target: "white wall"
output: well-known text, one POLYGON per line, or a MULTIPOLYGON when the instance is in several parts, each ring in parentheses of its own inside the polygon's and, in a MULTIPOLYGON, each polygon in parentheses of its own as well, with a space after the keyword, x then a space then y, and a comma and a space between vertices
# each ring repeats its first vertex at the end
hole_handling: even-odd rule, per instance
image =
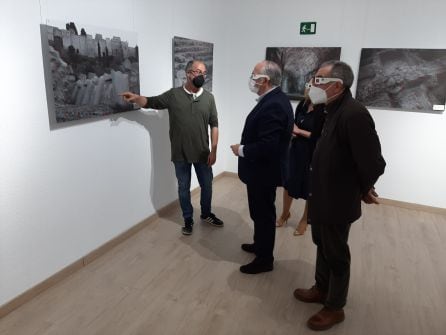
MULTIPOLYGON (((87 24, 129 31, 137 31, 140 57, 141 91, 147 95, 157 95, 172 86, 172 39, 173 35, 215 42, 215 73, 214 88, 216 95, 221 86, 220 45, 219 32, 211 15, 211 4, 204 0, 184 1, 174 0, 154 1, 85 0, 77 1, 41 0, 41 8, 38 0, 1 0, 0 20, 1 28, 1 88, 2 114, 0 129, 0 305, 8 301, 154 213, 159 208, 176 199, 176 181, 170 161, 170 149, 168 133, 168 115, 164 112, 159 115, 145 116, 139 112, 130 112, 113 122, 107 119, 50 131, 49 126, 44 81, 39 25, 48 19, 87 24), (201 8, 206 15, 196 15, 196 8, 201 8)), ((213 173, 223 172, 224 160, 220 156, 213 173)))
MULTIPOLYGON (((221 137, 215 175, 224 170, 237 171, 236 161, 229 149, 230 144, 239 142, 245 118, 255 103, 255 96, 248 91, 247 83, 254 64, 265 57, 265 49, 269 46, 342 46, 342 58, 357 70, 361 47, 446 48, 442 16, 446 9, 446 2, 439 0, 423 1, 344 0, 322 1, 284 0, 277 2, 262 0, 191 0, 187 2, 178 0, 134 0, 130 1, 110 0, 41 0, 41 8, 38 0, 0 0, 0 44, 2 48, 0 66, 0 100, 3 104, 0 126, 0 305, 8 301, 152 214, 159 208, 176 198, 176 183, 170 163, 167 113, 146 116, 138 112, 127 113, 114 122, 107 119, 76 126, 49 131, 40 40, 39 24, 48 19, 86 23, 123 30, 137 31, 140 50, 141 92, 147 95, 157 94, 171 87, 171 42, 174 35, 214 42, 214 91, 219 111, 221 137), (318 21, 317 36, 299 36, 298 31, 300 21, 318 21)), ((446 208, 446 156, 442 147, 446 142, 446 115, 396 111, 372 110, 388 166, 377 187, 382 197, 446 208)))
MULTIPOLYGON (((264 58, 266 47, 342 46, 341 59, 349 63, 357 74, 361 48, 446 48, 444 17, 446 2, 439 0, 418 1, 412 0, 396 0, 391 2, 382 0, 344 0, 324 1, 283 0, 274 3, 264 0, 245 0, 237 3, 237 9, 233 11, 234 18, 225 27, 228 34, 226 56, 233 59, 230 69, 231 78, 226 78, 225 87, 232 87, 231 91, 225 88, 223 98, 220 103, 231 116, 229 121, 232 125, 226 134, 228 143, 238 143, 245 118, 254 104, 255 96, 248 91, 247 85, 248 77, 255 63, 264 58), (299 23, 305 21, 317 21, 317 35, 299 35, 299 23)), ((443 147, 446 143, 446 113, 438 114, 388 110, 371 110, 382 144, 383 153, 387 163, 386 171, 377 184, 377 190, 382 197, 402 201, 446 208, 446 151, 443 147)), ((228 170, 237 172, 237 162, 235 158, 229 157, 226 165, 228 170)))

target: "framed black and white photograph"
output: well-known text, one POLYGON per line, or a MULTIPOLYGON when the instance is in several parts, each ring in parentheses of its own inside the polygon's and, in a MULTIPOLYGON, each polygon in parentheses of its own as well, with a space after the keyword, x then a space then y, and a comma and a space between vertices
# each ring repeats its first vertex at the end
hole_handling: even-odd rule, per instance
POLYGON ((207 76, 203 88, 211 92, 212 91, 213 57, 213 43, 206 42, 185 38, 175 36, 173 39, 173 87, 179 87, 183 85, 186 79, 186 74, 185 69, 188 62, 192 60, 202 60, 206 66, 207 72, 207 76))
POLYGON ((341 48, 339 47, 268 47, 266 50, 266 59, 276 62, 282 68, 282 80, 281 89, 292 99, 301 100, 303 97, 305 85, 316 72, 322 63, 331 60, 340 60, 341 48))
POLYGON ((381 48, 364 48, 361 53, 356 98, 367 106, 372 107, 398 109, 413 111, 423 111, 444 110, 446 95, 446 49, 403 49, 381 48))
POLYGON ((136 34, 131 32, 114 31, 106 28, 88 27, 71 22, 64 24, 41 25, 42 51, 44 67, 50 125, 55 126, 71 121, 87 119, 129 111, 135 109, 133 105, 125 102, 119 94, 125 91, 140 92, 138 47, 136 41, 136 34))

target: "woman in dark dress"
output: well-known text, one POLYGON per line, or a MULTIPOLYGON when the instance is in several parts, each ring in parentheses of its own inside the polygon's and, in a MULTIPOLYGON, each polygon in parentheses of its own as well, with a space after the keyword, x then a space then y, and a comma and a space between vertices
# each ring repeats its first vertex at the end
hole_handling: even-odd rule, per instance
MULTIPOLYGON (((309 170, 313 153, 317 140, 320 136, 325 116, 323 105, 313 106, 307 95, 309 84, 306 84, 305 97, 298 105, 295 112, 295 121, 291 143, 288 158, 287 174, 284 185, 282 213, 276 223, 277 228, 285 225, 290 217, 290 210, 293 199, 307 199, 309 190, 309 170)), ((303 235, 307 227, 307 204, 306 202, 304 212, 293 235, 303 235)))

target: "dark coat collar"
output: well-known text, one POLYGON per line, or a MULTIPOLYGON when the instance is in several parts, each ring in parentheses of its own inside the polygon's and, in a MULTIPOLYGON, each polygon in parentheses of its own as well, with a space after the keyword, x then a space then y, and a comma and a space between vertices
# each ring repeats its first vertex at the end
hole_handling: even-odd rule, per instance
POLYGON ((344 102, 352 98, 352 94, 349 88, 346 88, 342 94, 335 100, 331 103, 327 105, 326 106, 326 110, 328 114, 332 114, 335 113, 344 102))

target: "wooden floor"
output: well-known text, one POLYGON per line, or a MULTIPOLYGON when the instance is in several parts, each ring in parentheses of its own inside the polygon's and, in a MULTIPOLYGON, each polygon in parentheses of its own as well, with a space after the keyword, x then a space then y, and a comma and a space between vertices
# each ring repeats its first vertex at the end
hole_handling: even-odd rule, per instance
MULTIPOLYGON (((320 309, 319 305, 302 303, 293 299, 292 292, 297 287, 308 287, 313 284, 315 248, 311 241, 311 232, 300 238, 291 235, 303 208, 301 200, 294 203, 289 227, 277 229, 274 271, 266 274, 246 275, 239 272, 239 266, 250 261, 252 256, 240 250, 240 244, 251 241, 253 231, 248 212, 245 188, 236 178, 224 177, 216 182, 214 188, 214 212, 226 221, 223 229, 196 222, 193 236, 182 236, 180 230, 181 216, 179 210, 155 222, 118 246, 110 252, 0 320, 0 334, 6 335, 132 334, 191 334, 195 335, 240 334, 314 334, 304 326, 307 318, 320 309)), ((381 205, 365 207, 363 218, 352 227, 350 238, 352 257, 351 283, 345 321, 324 334, 385 335, 413 334, 446 335, 446 216, 381 205)), ((194 196, 195 217, 198 221, 198 197, 194 196)), ((282 191, 278 190, 277 207, 280 208, 282 191)))

